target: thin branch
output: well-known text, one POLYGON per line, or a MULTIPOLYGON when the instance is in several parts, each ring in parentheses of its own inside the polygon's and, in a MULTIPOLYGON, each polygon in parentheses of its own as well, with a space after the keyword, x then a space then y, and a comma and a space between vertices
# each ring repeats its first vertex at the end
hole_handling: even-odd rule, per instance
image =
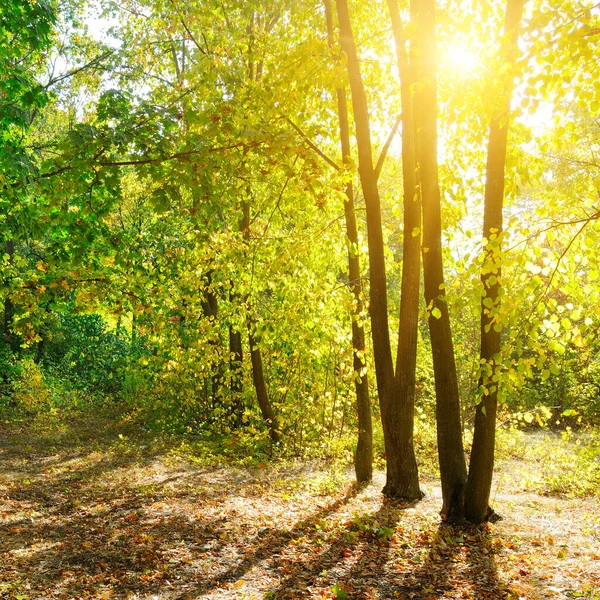
POLYGON ((600 210, 597 210, 595 213, 576 219, 568 221, 555 221, 546 227, 538 230, 507 248, 506 252, 510 252, 520 246, 529 242, 542 234, 560 227, 575 225, 582 223, 586 224, 593 220, 600 219, 600 210))
POLYGON ((286 116, 281 116, 302 138, 305 143, 315 152, 328 164, 337 171, 342 171, 342 168, 330 158, 308 138, 308 136, 293 122, 286 116))
MULTIPOLYGON (((182 159, 204 153, 213 153, 243 148, 247 148, 249 144, 242 142, 225 146, 206 148, 177 153, 162 157, 133 160, 116 160, 114 161, 106 160, 94 162, 102 153, 97 154, 90 162, 90 168, 99 167, 144 166, 142 165, 159 164, 173 160, 182 159)), ((52 171, 37 175, 38 179, 48 179, 72 170, 75 168, 69 164, 52 171)), ((4 185, 2 189, 18 189, 25 186, 20 182, 12 182, 14 183, 4 185)), ((256 147, 263 143, 259 141, 251 146, 256 147)))
POLYGON ((401 122, 402 117, 402 113, 399 113, 385 143, 378 160, 375 169, 375 178, 378 182, 383 165, 393 138, 396 133, 401 122))
POLYGON ((190 38, 196 47, 202 54, 207 55, 207 52, 204 50, 191 32, 187 25, 183 19, 180 19, 180 22, 183 27, 190 38))
POLYGON ((594 161, 588 161, 574 158, 566 156, 558 156, 547 154, 542 157, 557 161, 565 161, 571 164, 589 167, 598 169, 600 168, 600 164, 594 161))
MULTIPOLYGON (((173 160, 182 159, 200 154, 204 152, 212 153, 234 149, 244 148, 248 144, 240 142, 235 144, 224 146, 179 152, 174 154, 163 157, 151 158, 135 160, 109 161, 101 161, 97 163, 98 166, 105 167, 128 166, 137 166, 152 164, 159 164, 173 160)), ((262 142, 259 142, 254 145, 258 145, 262 142)))
POLYGON ((107 58, 117 51, 113 49, 105 52, 93 59, 88 63, 65 73, 55 78, 51 78, 42 88, 46 90, 57 83, 58 83, 92 67, 103 60, 107 58))
POLYGON ((591 219, 585 221, 569 242, 558 258, 555 268, 553 270, 543 291, 538 298, 530 312, 529 316, 526 320, 522 330, 523 332, 525 325, 530 323, 532 318, 536 314, 536 310, 543 298, 547 297, 547 295, 553 280, 558 270, 563 259, 566 255, 575 241, 591 221, 591 219))

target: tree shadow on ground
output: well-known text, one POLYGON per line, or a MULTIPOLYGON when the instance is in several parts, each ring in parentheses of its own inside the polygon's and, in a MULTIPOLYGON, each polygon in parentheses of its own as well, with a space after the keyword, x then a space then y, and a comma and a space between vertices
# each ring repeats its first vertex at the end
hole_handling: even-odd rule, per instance
MULTIPOLYGON (((305 537, 311 538, 315 533, 316 529, 322 521, 338 510, 358 494, 360 490, 359 486, 351 485, 343 496, 312 513, 309 517, 298 522, 290 529, 263 528, 259 533, 260 542, 255 549, 247 553, 233 566, 225 572, 199 583, 177 598, 185 599, 202 597, 218 587, 238 581, 256 565, 263 561, 271 561, 271 569, 277 569, 277 560, 284 549, 305 537)), ((270 597, 275 597, 271 593, 270 597)))
POLYGON ((435 532, 430 533, 424 532, 422 540, 428 549, 424 560, 422 554, 425 548, 404 549, 403 572, 392 577, 382 598, 416 599, 446 597, 457 598, 471 598, 479 600, 493 600, 505 598, 509 591, 506 585, 500 581, 494 557, 494 550, 488 526, 458 526, 441 523, 435 532))
MULTIPOLYGON (((277 587, 268 592, 268 598, 287 600, 314 597, 315 593, 332 592, 340 597, 356 599, 390 599, 470 598, 480 600, 493 600, 506 598, 509 590, 499 579, 495 562, 493 544, 488 527, 461 527, 441 524, 432 530, 413 531, 403 538, 402 514, 411 506, 385 500, 375 513, 358 515, 334 532, 328 543, 308 554, 309 558, 305 561, 300 554, 294 563, 286 564, 277 553, 272 556, 270 567, 283 575, 277 587)), ((314 547, 319 537, 313 532, 312 541, 314 547)))
POLYGON ((268 473, 169 463, 163 460, 164 449, 127 452, 127 442, 107 430, 101 435, 103 452, 82 444, 73 455, 67 447, 61 452, 5 452, 6 444, 0 444, 0 512, 5 521, 0 521, 0 589, 36 597, 90 597, 158 594, 162 598, 234 597, 248 582, 253 591, 278 600, 332 595, 332 588, 352 599, 458 597, 485 599, 505 598, 506 592, 496 573, 493 544, 488 528, 458 528, 420 520, 417 532, 403 515, 408 506, 384 500, 376 510, 352 514, 347 506, 361 491, 356 485, 318 500, 306 488, 295 501, 284 499, 276 490, 309 485, 308 472, 275 471, 268 473))
MULTIPOLYGON (((315 588, 333 588, 342 596, 347 593, 349 598, 361 598, 368 588, 375 586, 385 567, 388 557, 390 545, 397 522, 403 510, 411 506, 385 500, 377 512, 366 514, 357 514, 348 522, 330 533, 330 540, 308 560, 294 563, 286 568, 284 576, 277 587, 269 592, 269 598, 280 600, 310 597, 315 588)), ((314 532, 313 543, 320 539, 314 532)), ((279 566, 274 561, 273 568, 279 566)))
MULTIPOLYGON (((256 564, 314 529, 314 525, 342 506, 358 493, 358 488, 352 487, 328 504, 314 511, 305 518, 286 526, 256 528, 252 522, 252 515, 238 512, 235 507, 250 503, 258 505, 269 496, 268 475, 244 470, 164 464, 156 471, 153 465, 140 476, 135 475, 156 457, 155 452, 121 454, 114 449, 108 436, 104 453, 83 448, 76 455, 34 454, 30 452, 0 455, 0 472, 12 471, 10 478, 0 482, 5 488, 0 495, 0 553, 4 570, 0 574, 0 588, 41 598, 57 594, 67 597, 97 597, 103 594, 157 594, 167 598, 200 596, 240 579, 256 564)), ((286 483, 308 483, 303 474, 286 472, 286 483)))

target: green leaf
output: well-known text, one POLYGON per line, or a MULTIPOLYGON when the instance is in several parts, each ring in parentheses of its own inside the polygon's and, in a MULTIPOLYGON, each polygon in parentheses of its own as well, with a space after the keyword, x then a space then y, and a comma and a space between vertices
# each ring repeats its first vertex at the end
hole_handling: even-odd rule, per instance
POLYGON ((344 589, 337 583, 331 587, 331 590, 336 597, 340 600, 346 600, 349 596, 349 595, 348 591, 344 589))

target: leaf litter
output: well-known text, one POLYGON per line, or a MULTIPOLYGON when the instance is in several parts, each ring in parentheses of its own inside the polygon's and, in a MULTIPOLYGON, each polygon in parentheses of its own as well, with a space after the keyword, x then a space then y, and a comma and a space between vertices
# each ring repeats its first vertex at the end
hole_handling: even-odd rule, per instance
POLYGON ((20 600, 57 598, 196 599, 421 599, 501 599, 600 598, 600 510, 594 498, 569 498, 532 493, 523 483, 523 472, 534 472, 537 464, 517 460, 503 461, 496 474, 493 504, 504 520, 478 527, 453 527, 440 522, 441 493, 435 480, 424 482, 425 500, 406 506, 382 498, 383 474, 378 473, 373 484, 362 489, 352 484, 350 473, 341 474, 314 463, 286 462, 243 468, 220 464, 199 464, 162 446, 94 431, 74 437, 42 436, 24 426, 5 425, 0 441, 0 598, 20 600))

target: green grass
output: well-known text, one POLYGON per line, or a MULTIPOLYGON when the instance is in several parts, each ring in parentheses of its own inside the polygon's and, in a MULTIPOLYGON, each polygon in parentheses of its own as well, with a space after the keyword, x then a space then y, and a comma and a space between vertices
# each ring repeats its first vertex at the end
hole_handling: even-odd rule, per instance
POLYGON ((600 496, 600 431, 591 428, 585 431, 574 432, 569 429, 561 433, 547 430, 530 431, 510 430, 499 430, 497 441, 497 460, 500 469, 507 460, 514 459, 522 460, 533 468, 524 470, 523 481, 527 490, 547 495, 558 495, 568 497, 600 496))

